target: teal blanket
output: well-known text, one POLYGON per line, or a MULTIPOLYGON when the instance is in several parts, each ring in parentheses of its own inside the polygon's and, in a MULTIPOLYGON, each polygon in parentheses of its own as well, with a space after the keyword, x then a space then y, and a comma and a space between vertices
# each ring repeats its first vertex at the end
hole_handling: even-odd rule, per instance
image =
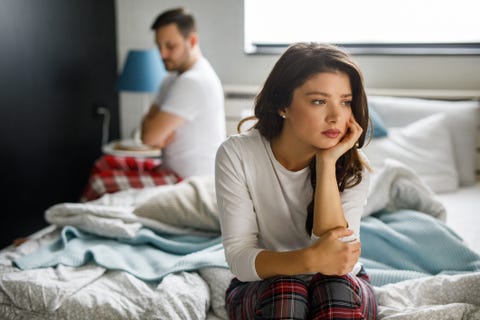
POLYGON ((55 266, 59 264, 77 267, 92 262, 111 270, 121 270, 126 271, 143 280, 150 281, 159 280, 170 273, 181 271, 189 271, 207 267, 227 267, 220 237, 212 238, 192 236, 183 236, 163 234, 158 234, 147 228, 142 228, 134 238, 120 239, 104 238, 84 232, 74 227, 69 226, 63 228, 60 238, 52 243, 28 255, 15 259, 12 264, 22 269, 26 269, 55 266))
POLYGON ((372 284, 379 286, 404 280, 439 274, 451 274, 480 271, 480 255, 470 249, 463 243, 462 239, 443 222, 426 214, 411 210, 400 210, 392 213, 383 210, 375 214, 367 217, 362 220, 360 235, 362 244, 362 255, 360 259, 371 279, 372 284))
MULTIPOLYGON (((158 234, 149 229, 143 228, 133 239, 118 239, 104 238, 83 232, 73 227, 64 227, 59 239, 35 252, 14 260, 14 264, 21 269, 55 266, 61 264, 72 266, 79 266, 89 262, 94 262, 108 269, 126 271, 143 280, 158 280, 172 272, 194 270, 205 267, 227 267, 220 237, 212 238, 158 234)), ((383 211, 363 219, 361 227, 362 255, 361 260, 374 285, 379 286, 389 283, 430 275, 480 271, 480 256, 466 247, 458 236, 441 221, 423 213, 409 210, 401 210, 391 213, 383 211)))

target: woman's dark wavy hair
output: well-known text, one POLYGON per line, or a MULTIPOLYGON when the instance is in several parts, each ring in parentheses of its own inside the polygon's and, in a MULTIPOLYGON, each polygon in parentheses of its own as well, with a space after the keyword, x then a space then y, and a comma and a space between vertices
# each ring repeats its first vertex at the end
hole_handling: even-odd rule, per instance
MULTIPOLYGON (((279 135, 282 129, 284 120, 278 112, 291 104, 294 90, 302 85, 316 74, 327 72, 342 72, 348 75, 352 91, 352 100, 351 104, 352 112, 356 120, 363 129, 363 133, 358 140, 358 148, 364 145, 369 119, 366 94, 364 87, 363 77, 359 68, 352 60, 349 55, 336 46, 313 43, 298 43, 289 47, 277 61, 256 98, 254 112, 258 120, 254 126, 264 137, 270 141, 279 135)), ((360 183, 362 179, 362 171, 364 164, 354 147, 340 157, 336 163, 336 175, 339 191, 352 187, 360 183)), ((307 209, 306 231, 310 235, 312 231, 313 223, 314 197, 312 194, 312 200, 307 209)), ((311 183, 315 193, 316 180, 315 157, 310 164, 311 183)))

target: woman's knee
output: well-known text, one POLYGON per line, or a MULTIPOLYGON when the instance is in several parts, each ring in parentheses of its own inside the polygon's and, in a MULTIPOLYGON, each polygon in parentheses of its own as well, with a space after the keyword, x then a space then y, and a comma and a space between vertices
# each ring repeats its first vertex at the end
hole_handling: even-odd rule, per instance
POLYGON ((311 305, 312 319, 331 319, 336 318, 338 314, 351 319, 375 319, 376 313, 376 306, 374 297, 370 285, 365 281, 354 276, 349 275, 339 276, 325 276, 317 273, 312 279, 309 290, 311 297, 311 305))
POLYGON ((265 280, 267 284, 262 291, 258 298, 257 313, 261 318, 268 319, 308 319, 309 300, 308 295, 308 284, 304 281, 298 278, 281 276, 265 280))

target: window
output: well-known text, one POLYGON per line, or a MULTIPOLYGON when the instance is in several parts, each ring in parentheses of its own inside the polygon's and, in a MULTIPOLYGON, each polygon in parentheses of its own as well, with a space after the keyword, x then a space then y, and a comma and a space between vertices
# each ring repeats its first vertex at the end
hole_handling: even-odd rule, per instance
POLYGON ((291 43, 301 41, 312 41, 337 44, 354 54, 480 54, 480 0, 457 0, 453 1, 439 0, 349 0, 328 1, 318 0, 244 0, 245 53, 280 53, 291 43))

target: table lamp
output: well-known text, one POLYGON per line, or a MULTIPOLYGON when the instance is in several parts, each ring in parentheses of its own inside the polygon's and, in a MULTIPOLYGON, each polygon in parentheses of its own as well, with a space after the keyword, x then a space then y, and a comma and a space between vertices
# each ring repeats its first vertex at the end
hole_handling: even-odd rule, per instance
POLYGON ((167 74, 158 50, 159 49, 155 48, 154 49, 136 50, 129 50, 129 51, 122 70, 119 76, 117 84, 117 89, 120 91, 124 91, 143 94, 142 114, 147 111, 151 101, 149 101, 150 94, 158 90, 162 80, 167 74))
POLYGON ((117 87, 119 91, 146 92, 156 92, 163 78, 166 74, 166 71, 162 62, 158 49, 149 49, 147 50, 130 50, 128 53, 127 58, 122 71, 118 80, 117 87))

